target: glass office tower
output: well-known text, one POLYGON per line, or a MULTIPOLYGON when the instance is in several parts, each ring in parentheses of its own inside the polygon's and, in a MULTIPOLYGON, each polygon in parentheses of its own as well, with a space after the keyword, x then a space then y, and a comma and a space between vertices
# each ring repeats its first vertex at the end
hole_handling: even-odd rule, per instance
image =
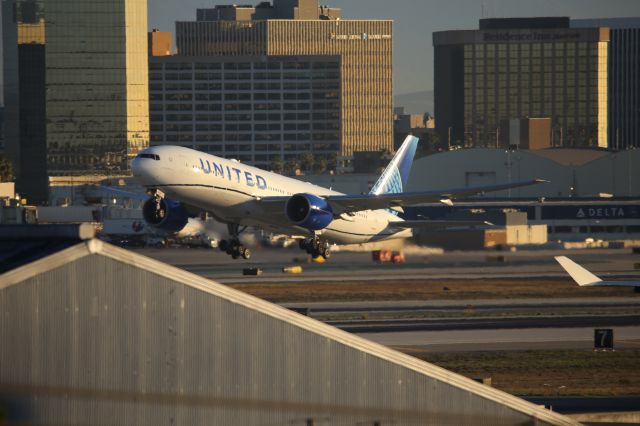
POLYGON ((640 17, 625 17, 619 18, 584 19, 571 21, 571 26, 576 28, 595 27, 606 27, 610 28, 608 84, 608 96, 609 106, 608 129, 609 146, 615 150, 631 149, 640 147, 640 17))
POLYGON ((338 169, 347 170, 354 151, 377 151, 381 149, 393 150, 392 59, 392 20, 347 20, 339 18, 338 10, 319 5, 317 0, 300 0, 294 1, 276 0, 272 3, 262 3, 254 7, 246 6, 218 6, 214 9, 199 9, 197 22, 176 22, 176 35, 178 56, 225 56, 262 55, 269 56, 317 55, 339 56, 341 85, 339 99, 342 110, 338 169))
POLYGON ((166 144, 183 146, 238 160, 262 168, 269 168, 274 160, 294 161, 305 153, 313 153, 315 160, 324 159, 333 171, 340 145, 340 122, 341 114, 340 91, 340 56, 208 56, 192 57, 175 55, 150 57, 150 90, 151 144, 156 145, 166 144))
POLYGON ((149 143, 147 56, 147 0, 46 0, 46 12, 47 122, 48 167, 50 175, 125 174, 129 172, 129 160, 149 143))
POLYGON ((608 124, 607 103, 608 50, 609 28, 569 28, 569 18, 510 18, 505 19, 482 19, 479 30, 450 31, 436 32, 432 36, 435 49, 435 111, 438 130, 441 140, 468 147, 498 147, 500 121, 524 118, 551 118, 551 146, 608 148, 607 128, 608 124))
POLYGON ((3 1, 3 21, 2 26, 3 50, 5 121, 5 155, 12 161, 16 178, 16 191, 30 202, 41 202, 47 200, 46 135, 46 121, 45 52, 46 46, 44 9, 42 1, 3 1))
POLYGON ((49 179, 53 176, 89 176, 129 175, 129 159, 149 144, 147 36, 147 0, 4 0, 2 25, 5 84, 6 123, 6 154, 14 163, 19 191, 35 202, 46 202, 49 179))

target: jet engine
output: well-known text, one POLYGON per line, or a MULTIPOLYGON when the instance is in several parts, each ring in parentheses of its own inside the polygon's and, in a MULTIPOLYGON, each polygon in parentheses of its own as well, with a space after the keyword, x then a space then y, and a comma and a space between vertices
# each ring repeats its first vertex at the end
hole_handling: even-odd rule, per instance
POLYGON ((333 213, 331 207, 324 198, 312 194, 304 193, 292 195, 287 201, 285 207, 285 213, 287 218, 296 225, 312 230, 321 230, 328 226, 333 221, 333 213))
POLYGON ((168 232, 177 232, 183 229, 187 224, 189 217, 183 205, 178 201, 165 198, 156 197, 152 197, 145 202, 142 209, 143 215, 146 222, 155 227, 168 232))

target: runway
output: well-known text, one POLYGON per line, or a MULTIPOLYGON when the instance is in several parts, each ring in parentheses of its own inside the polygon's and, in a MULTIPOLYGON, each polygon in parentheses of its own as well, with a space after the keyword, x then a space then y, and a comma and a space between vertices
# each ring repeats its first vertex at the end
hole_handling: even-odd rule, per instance
POLYGON ((629 249, 557 250, 536 250, 516 252, 458 252, 435 254, 427 250, 416 249, 406 256, 407 262, 401 265, 372 263, 370 252, 337 252, 324 264, 306 263, 306 255, 300 250, 256 247, 251 260, 231 260, 229 256, 215 249, 210 250, 182 248, 162 249, 132 249, 142 254, 226 284, 253 282, 266 283, 284 283, 346 281, 384 281, 390 278, 407 280, 426 279, 542 278, 569 278, 552 257, 558 255, 567 255, 596 273, 612 279, 640 279, 640 270, 634 270, 634 264, 640 261, 640 256, 632 254, 629 249), (287 275, 282 273, 282 267, 300 264, 304 272, 299 275, 287 275), (242 276, 242 269, 250 267, 261 268, 263 276, 242 276), (495 260, 502 255, 503 261, 495 260))
MULTIPOLYGON (((501 351, 510 350, 553 349, 593 349, 594 327, 576 327, 574 328, 546 328, 466 330, 419 331, 356 333, 362 337, 386 346, 401 347, 415 347, 434 352, 501 351)), ((620 348, 640 348, 640 326, 628 326, 626 327, 611 327, 614 331, 614 346, 620 348)))
MULTIPOLYGON (((565 250, 537 250, 517 252, 457 252, 440 254, 424 253, 409 254, 404 265, 378 264, 372 262, 370 252, 336 252, 325 264, 301 263, 304 273, 295 275, 282 274, 281 267, 293 265, 294 258, 304 257, 300 249, 255 249, 252 261, 233 261, 226 255, 217 250, 177 248, 173 249, 140 249, 135 251, 251 293, 260 289, 281 288, 284 295, 294 292, 303 296, 314 290, 312 298, 301 302, 278 302, 286 307, 308 309, 310 316, 382 344, 392 346, 416 346, 432 351, 469 351, 537 349, 588 349, 593 347, 593 329, 601 327, 614 328, 616 345, 620 348, 640 348, 640 295, 628 289, 603 297, 598 296, 593 289, 582 289, 575 285, 552 257, 560 254, 568 256, 604 277, 640 279, 640 271, 633 268, 640 258, 628 249, 565 250), (391 300, 383 294, 376 300, 367 300, 367 283, 393 289, 403 282, 413 281, 435 283, 424 287, 435 288, 418 299, 407 297, 403 300, 391 300), (510 295, 511 284, 494 282, 501 278, 539 282, 553 282, 552 289, 561 284, 565 291, 559 296, 541 297, 547 293, 535 293, 527 289, 510 295), (454 279, 497 286, 478 290, 460 290, 450 283, 454 279), (242 276, 242 268, 257 267, 264 271, 264 276, 242 276), (327 284, 342 285, 335 295, 338 299, 322 300, 329 290, 327 284), (366 288, 359 293, 349 283, 357 283, 366 288), (493 256, 504 256, 504 262, 494 262, 493 256)), ((395 299, 401 298, 403 293, 393 294, 395 299)))
POLYGON ((290 308, 305 308, 315 314, 363 313, 382 312, 415 312, 434 311, 471 310, 475 311, 496 310, 544 309, 549 308, 557 309, 581 308, 586 310, 605 307, 614 308, 620 308, 627 307, 640 309, 640 297, 635 298, 625 297, 612 297, 595 299, 588 297, 575 297, 573 298, 550 299, 534 298, 499 299, 449 300, 414 300, 327 302, 281 303, 282 306, 290 308))

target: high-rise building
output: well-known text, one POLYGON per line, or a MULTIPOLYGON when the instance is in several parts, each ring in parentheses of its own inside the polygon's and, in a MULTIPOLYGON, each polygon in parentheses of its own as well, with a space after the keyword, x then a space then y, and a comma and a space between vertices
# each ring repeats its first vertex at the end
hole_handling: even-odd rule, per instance
POLYGON ((4 154, 4 149, 5 145, 4 143, 5 139, 4 134, 4 105, 0 106, 0 154, 4 154))
POLYGON ((608 148, 607 127, 608 28, 599 27, 574 29, 569 27, 569 18, 509 18, 504 19, 481 19, 479 30, 442 31, 433 33, 433 42, 435 49, 435 116, 440 139, 450 144, 471 147, 498 147, 500 139, 500 123, 504 120, 531 118, 551 118, 551 146, 608 148))
POLYGON ((46 0, 47 130, 48 168, 50 175, 129 174, 129 159, 149 143, 148 100, 147 23, 147 0, 103 0, 97 3, 84 0, 46 0))
MULTIPOLYGON (((339 10, 319 5, 318 0, 274 0, 273 4, 262 3, 255 7, 235 6, 219 6, 213 9, 198 9, 197 21, 176 23, 176 35, 178 55, 183 56, 274 56, 327 55, 340 57, 340 92, 341 118, 338 170, 348 170, 354 151, 393 150, 392 71, 392 20, 341 20, 339 10)), ((310 143, 317 133, 312 130, 309 134, 310 140, 298 143, 310 143)), ((285 144, 284 140, 273 143, 285 144)))
POLYGON ((148 146, 149 134, 148 112, 147 11, 146 0, 105 0, 90 2, 82 0, 3 0, 3 23, 5 86, 5 103, 7 107, 7 121, 13 124, 7 128, 7 155, 13 160, 17 175, 18 190, 34 201, 46 201, 48 177, 68 175, 125 175, 129 173, 129 160, 142 148, 148 146))
POLYGON ((32 202, 44 202, 47 198, 46 132, 45 45, 45 23, 43 1, 3 1, 3 35, 5 114, 5 155, 12 161, 16 178, 16 191, 32 202))
POLYGON ((169 144, 189 147, 264 168, 270 168, 275 161, 295 161, 306 153, 313 153, 317 164, 325 164, 327 169, 335 169, 336 154, 339 150, 341 106, 340 99, 340 57, 328 55, 316 56, 202 56, 196 57, 175 55, 150 57, 150 99, 151 143, 155 145, 169 144))
POLYGON ((610 27, 608 87, 609 115, 608 120, 608 131, 609 147, 618 150, 634 147, 640 147, 640 17, 632 18, 620 18, 584 19, 571 20, 571 26, 576 28, 593 27, 610 27))

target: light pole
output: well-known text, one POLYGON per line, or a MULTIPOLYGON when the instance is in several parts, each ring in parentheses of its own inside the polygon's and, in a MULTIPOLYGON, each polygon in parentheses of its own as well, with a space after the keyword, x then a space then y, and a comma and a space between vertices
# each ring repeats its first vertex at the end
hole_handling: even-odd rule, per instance
MULTIPOLYGON (((511 169, 512 165, 511 156, 511 149, 506 149, 505 152, 507 156, 507 159, 505 164, 507 171, 508 184, 512 183, 511 182, 511 169)), ((511 190, 509 187, 508 192, 508 197, 510 200, 511 196, 511 190)))

